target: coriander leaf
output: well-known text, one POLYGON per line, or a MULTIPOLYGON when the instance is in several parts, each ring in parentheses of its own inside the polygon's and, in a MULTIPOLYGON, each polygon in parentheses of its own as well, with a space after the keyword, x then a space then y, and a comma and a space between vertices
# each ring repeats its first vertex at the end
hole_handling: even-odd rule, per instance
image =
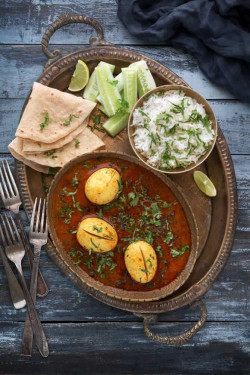
POLYGON ((124 99, 119 99, 120 106, 117 110, 116 113, 120 113, 124 114, 128 112, 129 105, 127 101, 124 99))
POLYGON ((70 114, 68 120, 64 121, 63 124, 65 126, 69 126, 73 118, 78 118, 80 117, 74 114, 70 114))
POLYGON ((172 257, 178 258, 186 252, 190 251, 189 250, 189 245, 187 245, 185 246, 180 249, 171 249, 170 254, 171 252, 172 257))
POLYGON ((44 155, 48 157, 51 157, 53 159, 57 158, 59 156, 55 155, 54 155, 56 151, 54 150, 50 151, 48 151, 44 152, 44 155))
POLYGON ((44 122, 40 123, 40 131, 43 131, 46 125, 47 127, 49 123, 50 118, 49 120, 49 115, 48 111, 46 111, 44 112, 45 116, 44 122))
POLYGON ((107 82, 113 86, 116 86, 118 84, 118 80, 114 80, 112 81, 107 79, 107 82))
POLYGON ((100 115, 96 115, 93 120, 93 121, 95 125, 99 125, 100 123, 101 116, 100 115))
POLYGON ((156 248, 156 250, 157 254, 161 257, 163 256, 162 249, 160 244, 158 244, 156 248))
POLYGON ((98 232, 96 233, 100 233, 101 232, 103 228, 102 227, 98 227, 95 225, 92 227, 98 232))

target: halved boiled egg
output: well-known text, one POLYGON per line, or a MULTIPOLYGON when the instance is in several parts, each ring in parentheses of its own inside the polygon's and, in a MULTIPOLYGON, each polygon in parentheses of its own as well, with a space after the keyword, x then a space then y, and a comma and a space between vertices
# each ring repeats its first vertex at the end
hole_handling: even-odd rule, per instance
POLYGON ((86 217, 80 222, 77 232, 77 240, 81 246, 90 251, 101 253, 107 252, 112 250, 116 247, 118 240, 118 236, 116 231, 114 227, 110 224, 104 220, 96 217, 86 217))
POLYGON ((151 245, 144 241, 138 241, 130 244, 127 248, 125 252, 124 257, 125 263, 127 270, 132 278, 139 283, 145 284, 151 281, 155 275, 157 268, 157 257, 155 251, 151 245))
POLYGON ((119 173, 116 169, 112 168, 101 168, 96 171, 92 173, 90 177, 87 180, 85 186, 85 193, 88 200, 95 204, 100 205, 104 205, 109 203, 115 199, 117 194, 119 190, 119 185, 121 178, 119 173))

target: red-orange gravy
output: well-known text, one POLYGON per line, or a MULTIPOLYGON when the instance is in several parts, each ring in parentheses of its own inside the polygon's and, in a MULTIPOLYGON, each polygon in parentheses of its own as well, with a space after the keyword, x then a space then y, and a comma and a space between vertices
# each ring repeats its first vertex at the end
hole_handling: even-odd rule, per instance
POLYGON ((191 234, 184 211, 182 207, 170 189, 156 176, 137 165, 127 161, 117 160, 110 158, 98 157, 76 166, 66 173, 56 187, 52 208, 52 212, 56 233, 66 251, 71 257, 76 267, 80 267, 92 277, 104 284, 131 291, 141 291, 152 290, 163 287, 175 279, 184 269, 188 259, 191 246, 191 234), (89 214, 95 214, 107 219, 115 227, 119 238, 118 244, 114 251, 103 254, 90 253, 81 247, 77 241, 75 232, 82 217, 89 214), (150 242, 157 253, 158 268, 155 277, 150 283, 142 285, 132 280, 126 269, 124 259, 124 252, 130 243, 138 239, 150 242), (87 200, 84 190, 86 180, 94 170, 104 165, 116 168, 121 172, 122 188, 117 199, 106 206, 96 206, 87 200), (151 219, 151 224, 143 222, 151 219), (75 195, 67 195, 71 191, 75 195))

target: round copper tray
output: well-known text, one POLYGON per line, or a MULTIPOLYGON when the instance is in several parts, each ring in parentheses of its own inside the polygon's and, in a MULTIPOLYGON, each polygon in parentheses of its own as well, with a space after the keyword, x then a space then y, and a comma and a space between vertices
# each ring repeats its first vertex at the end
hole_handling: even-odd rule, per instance
MULTIPOLYGON (((209 289, 226 263, 231 251, 237 219, 237 195, 235 175, 232 161, 226 141, 219 127, 218 134, 215 148, 205 163, 201 164, 198 168, 208 174, 216 186, 218 193, 216 197, 211 200, 200 192, 193 183, 192 172, 171 176, 172 180, 179 185, 190 204, 195 216, 199 233, 199 257, 190 276, 183 286, 169 296, 158 301, 144 302, 123 301, 115 297, 111 297, 90 287, 79 278, 77 274, 72 272, 65 261, 55 249, 51 241, 47 247, 47 252, 53 260, 68 277, 78 286, 87 293, 102 302, 117 308, 130 311, 144 318, 144 329, 147 336, 155 341, 173 344, 183 344, 201 328, 206 319, 206 306, 199 300, 209 289), (173 337, 163 337, 152 333, 149 328, 149 323, 157 319, 157 313, 174 310, 186 305, 191 305, 198 303, 201 309, 201 318, 189 331, 173 337)), ((100 60, 116 64, 116 73, 123 67, 132 62, 145 59, 158 85, 175 84, 187 86, 185 82, 170 70, 154 60, 134 51, 118 48, 103 40, 102 28, 96 21, 84 16, 75 16, 62 14, 45 32, 42 42, 43 52, 49 57, 49 61, 43 74, 38 78, 38 82, 62 90, 67 88, 78 59, 83 59, 88 65, 91 72, 100 60), (78 22, 85 23, 95 27, 98 36, 90 38, 90 46, 84 50, 70 54, 62 58, 60 51, 56 50, 51 53, 48 49, 48 41, 56 30, 64 25, 78 22)), ((16 161, 16 170, 23 202, 27 215, 31 214, 35 196, 44 196, 41 173, 35 171, 16 161)), ((103 137, 107 150, 114 151, 121 151, 130 155, 134 155, 129 143, 126 129, 113 140, 106 133, 103 137)), ((23 108, 24 109, 27 102, 27 98, 23 108)))

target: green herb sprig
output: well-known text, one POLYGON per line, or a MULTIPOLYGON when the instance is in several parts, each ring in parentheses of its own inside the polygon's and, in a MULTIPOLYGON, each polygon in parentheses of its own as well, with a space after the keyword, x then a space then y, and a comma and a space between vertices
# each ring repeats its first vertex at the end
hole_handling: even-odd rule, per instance
POLYGON ((40 123, 40 131, 43 131, 46 126, 48 126, 50 120, 48 111, 46 111, 42 113, 46 115, 45 116, 44 122, 40 123))

